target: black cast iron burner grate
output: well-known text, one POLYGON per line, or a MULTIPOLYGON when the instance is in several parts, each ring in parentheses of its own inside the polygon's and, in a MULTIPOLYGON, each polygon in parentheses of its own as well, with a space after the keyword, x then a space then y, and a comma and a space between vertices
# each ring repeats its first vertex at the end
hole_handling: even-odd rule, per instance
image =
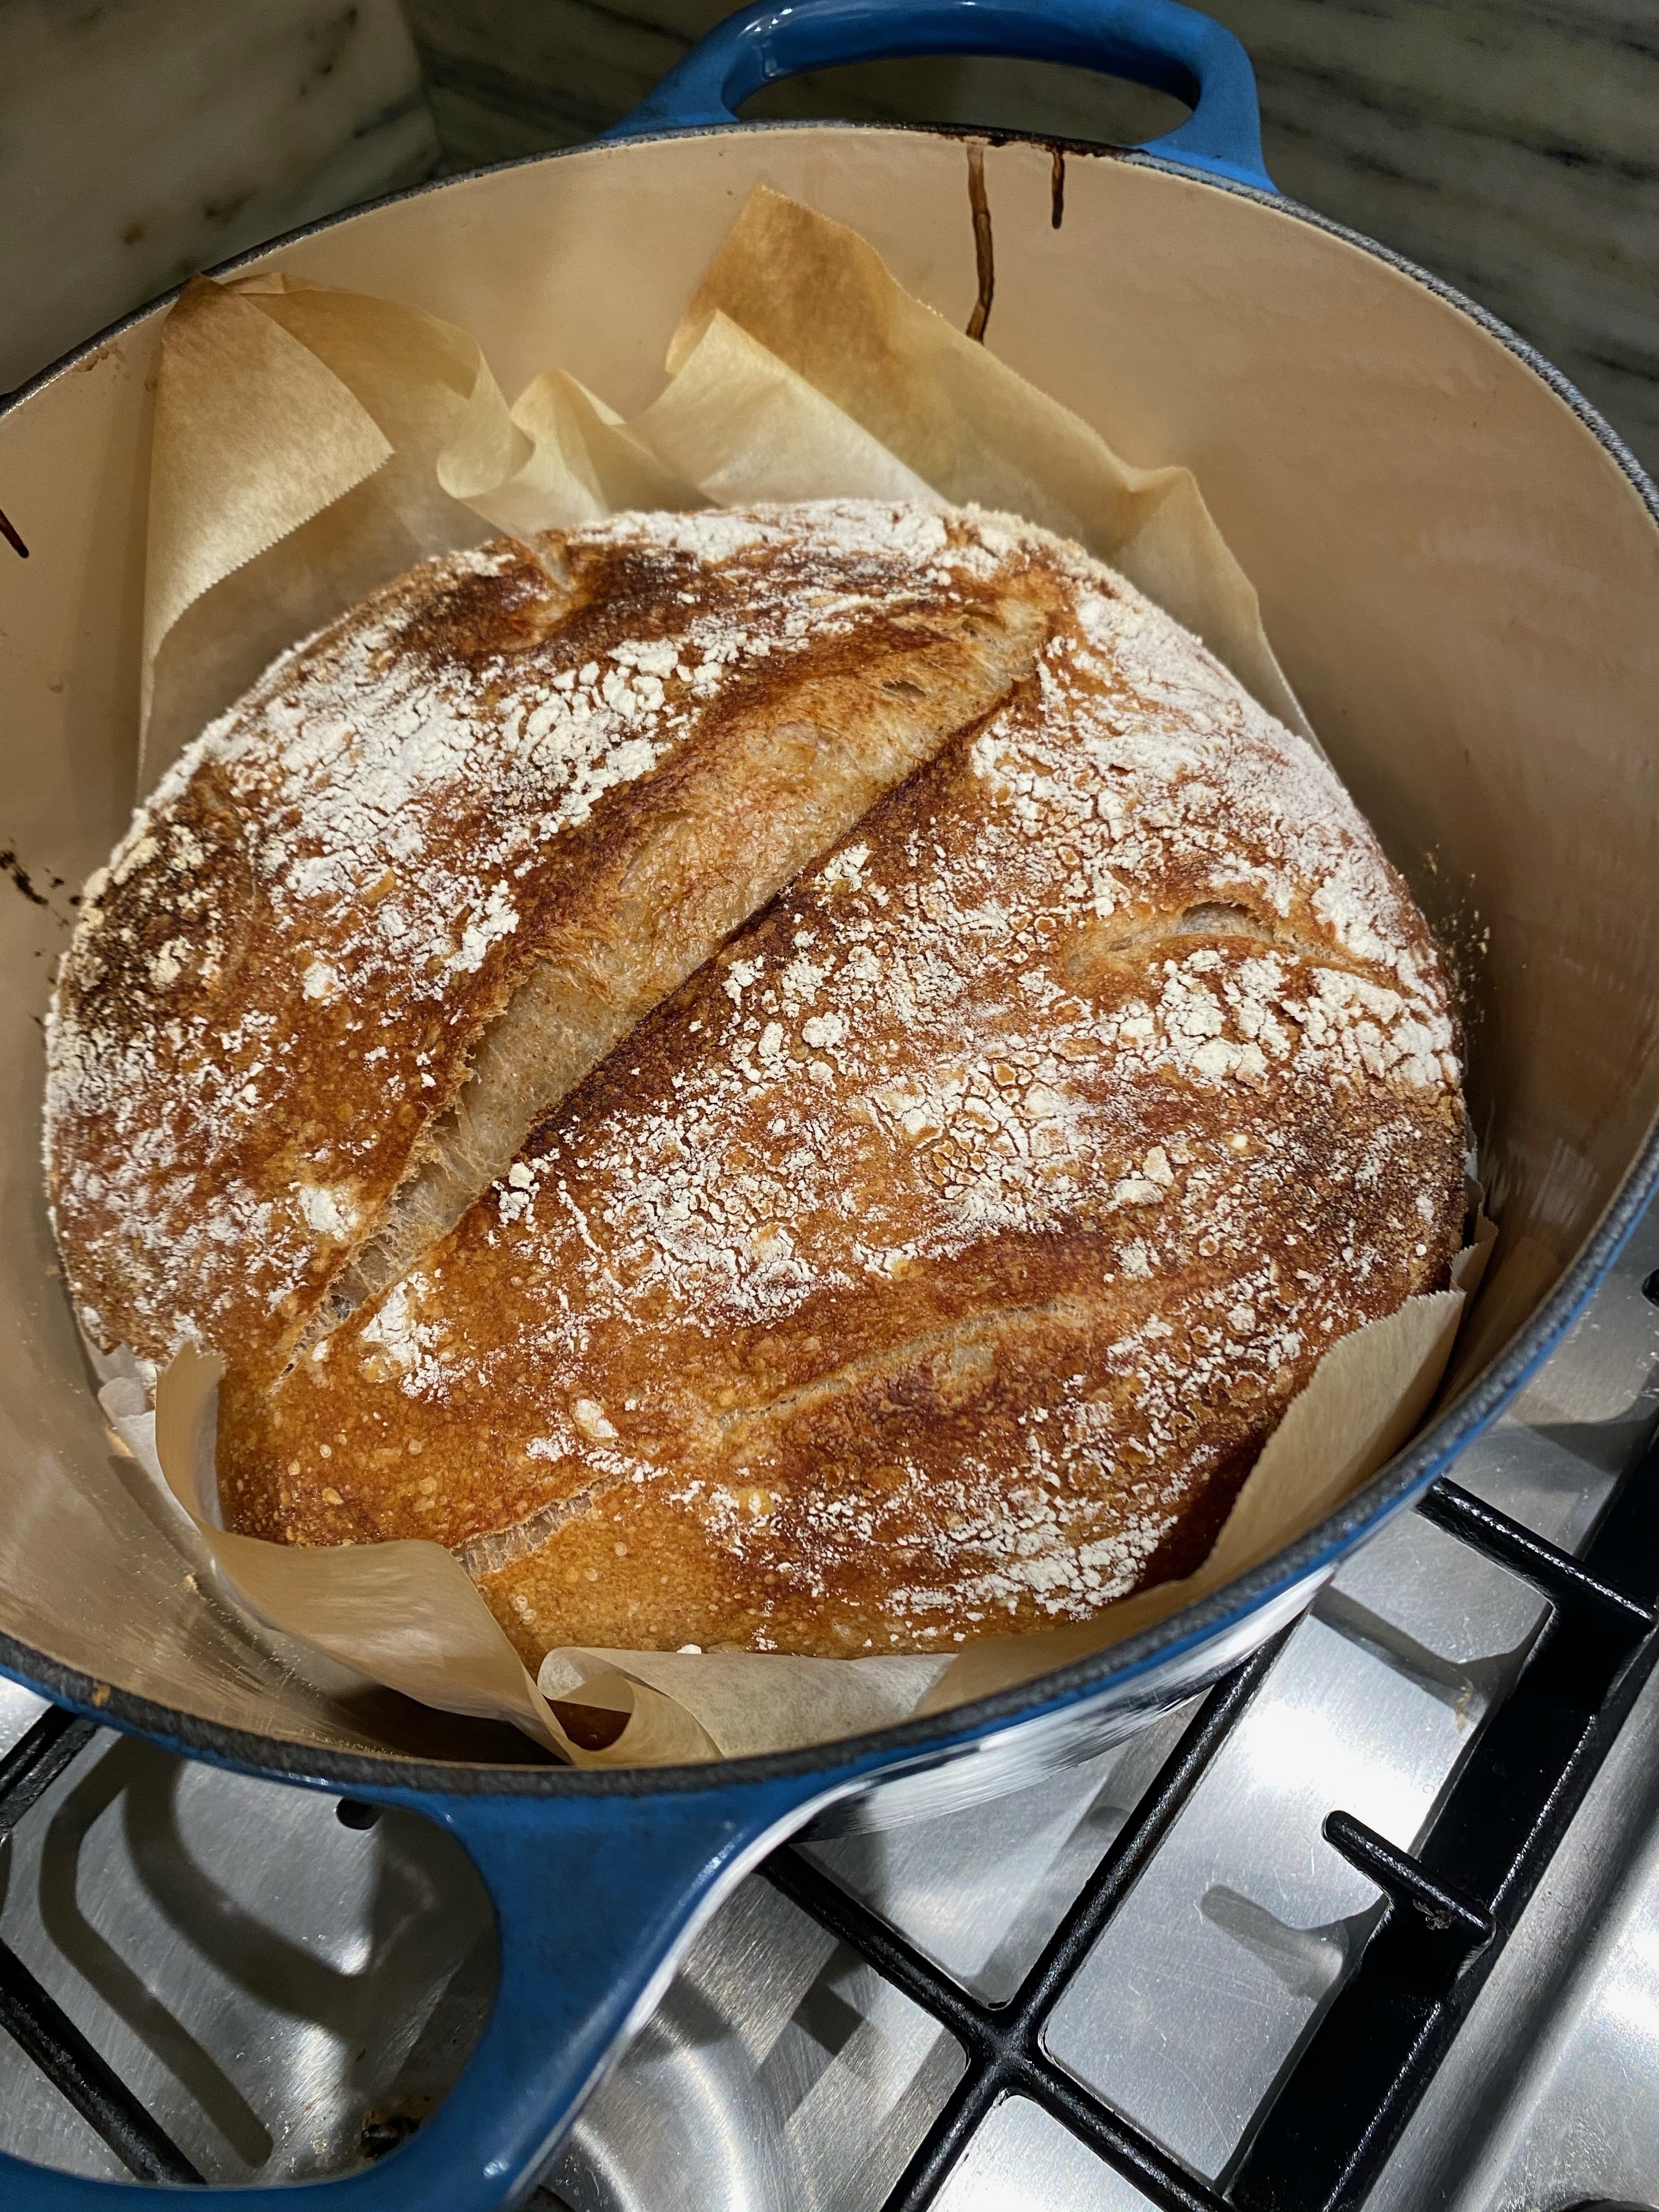
MULTIPOLYGON (((204 2178, 9 1947, 0 1940, 0 2022, 58 2091, 139 2180, 200 2184, 204 2178)), ((54 1708, 45 1713, 0 1764, 0 1838, 9 1835, 32 1805, 88 1746, 99 1730, 94 1721, 54 1708)))
POLYGON ((993 2107, 1011 2094, 1037 2103, 1164 2212, 1349 2212, 1364 2199, 1518 1918, 1659 1654, 1659 1446, 1625 1480, 1581 1562, 1449 1481, 1437 1483, 1417 1509, 1437 1527, 1533 1585, 1551 1607, 1516 1684, 1485 1722, 1416 1854, 1406 1854, 1340 1809, 1325 1820, 1325 1838, 1384 1893, 1387 1910, 1218 2188, 1188 2170, 1047 2056, 1042 2031, 1070 1981, 1272 1668, 1284 1635, 1213 1689, 1014 1997, 1000 2006, 981 2004, 790 1846, 775 1855, 763 1871, 785 1894, 939 2021, 963 2048, 967 2068, 881 2211, 924 2212, 993 2107))
MULTIPOLYGON (((1055 2006, 1272 1668, 1289 1630, 1213 1688, 1012 1999, 998 2006, 980 2002, 792 1846, 777 1851, 763 1870, 778 1889, 939 2021, 963 2048, 967 2066, 881 2211, 924 2212, 993 2107, 1010 2094, 1032 2100, 1136 2187, 1158 2212, 1349 2212, 1364 2200, 1533 1891, 1659 1655, 1659 1446, 1624 1481, 1581 1562, 1448 1480, 1436 1485, 1417 1508, 1437 1527, 1534 1586, 1551 1608, 1515 1687, 1484 1723, 1415 1855, 1402 1852, 1340 1809, 1324 1822, 1326 1839, 1384 1893, 1386 1911, 1219 2187, 1192 2172, 1047 2056, 1042 2035, 1055 2006)), ((9 1948, 0 1942, 0 2023, 139 2180, 198 2183, 201 2175, 9 1948)), ((46 1712, 0 1765, 0 1836, 3 1836, 94 1737, 96 1723, 58 1711, 46 1712)))

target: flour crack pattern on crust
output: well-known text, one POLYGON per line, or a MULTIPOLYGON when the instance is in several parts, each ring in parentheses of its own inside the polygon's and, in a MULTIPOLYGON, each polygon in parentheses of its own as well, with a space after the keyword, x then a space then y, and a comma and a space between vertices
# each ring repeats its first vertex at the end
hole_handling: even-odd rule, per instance
POLYGON ((214 1344, 267 1378, 329 1317, 328 1300, 343 1270, 453 1133, 477 1054, 515 1005, 528 1002, 574 1075, 889 784, 1001 694, 1021 657, 1018 562, 988 554, 974 526, 918 507, 851 502, 820 509, 617 519, 526 548, 503 542, 429 561, 288 654, 173 767, 88 892, 49 1018, 46 1163, 55 1224, 84 1328, 159 1361, 186 1340, 214 1344), (678 854, 690 880, 672 943, 652 939, 656 879, 678 854), (747 764, 749 815, 734 818, 720 783, 728 755, 747 764), (813 768, 847 820, 795 801, 813 768))
MULTIPOLYGON (((1004 518, 848 506, 623 522, 665 558, 784 526, 823 532, 854 567, 896 534, 925 549, 913 587, 938 610, 994 585, 1042 616, 1021 665, 544 1111, 512 1161, 412 1266, 270 1379, 251 1367, 228 1378, 220 1444, 227 1509, 238 1525, 281 1540, 318 1543, 426 1534, 457 1549, 529 1662, 559 1644, 870 1655, 1085 1618, 1116 1596, 1198 1565, 1264 1442, 1331 1343, 1447 1279, 1463 1217, 1459 1041, 1444 975, 1411 896, 1333 774, 1173 622, 1076 549, 1004 518)), ((514 848, 480 860, 435 973, 498 919, 480 966, 526 924, 514 848)), ((331 1166, 302 1217, 318 1241, 357 1199, 331 1166)), ((858 616, 857 581, 800 620, 802 637, 858 616)), ((667 690, 611 744, 665 744, 667 690)), ((305 954, 340 974, 362 953, 330 939, 305 954)), ((629 676, 669 683, 665 654, 629 676)), ((230 1239, 280 1240, 239 1218, 230 1239)))

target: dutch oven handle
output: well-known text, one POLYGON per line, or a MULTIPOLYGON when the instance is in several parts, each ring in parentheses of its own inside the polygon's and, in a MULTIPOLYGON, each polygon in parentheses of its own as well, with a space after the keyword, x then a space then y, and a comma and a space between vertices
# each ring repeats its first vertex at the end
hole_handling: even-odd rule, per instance
POLYGON ((455 2088, 413 2136, 375 2164, 342 2176, 289 2185, 221 2188, 181 2183, 136 2193, 131 2185, 52 2171, 0 2153, 0 2199, 8 2212, 129 2212, 162 2196, 220 2212, 267 2212, 296 2197, 332 2212, 491 2212, 520 2201, 612 2056, 653 2005, 697 1925, 751 1866, 817 1808, 856 1785, 859 1767, 714 1787, 662 1788, 660 1777, 605 1775, 592 1793, 515 1796, 362 1790, 357 1796, 432 1818, 456 1836, 477 1864, 495 1904, 501 1962, 496 2002, 483 2036, 455 2088))
POLYGON ((1188 100, 1194 111, 1177 129, 1135 149, 1206 174, 1273 192, 1263 164, 1255 82, 1248 55, 1236 36, 1213 20, 1173 0, 758 0, 732 15, 697 45, 645 100, 604 136, 612 140, 733 125, 736 107, 766 84, 791 75, 845 64, 935 54, 996 56, 1073 64, 1136 82, 1188 100))

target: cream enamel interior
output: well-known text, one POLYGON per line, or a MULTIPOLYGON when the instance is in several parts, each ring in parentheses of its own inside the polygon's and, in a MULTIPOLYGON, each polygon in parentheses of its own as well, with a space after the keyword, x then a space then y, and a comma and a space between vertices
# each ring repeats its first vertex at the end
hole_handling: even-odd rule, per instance
MULTIPOLYGON (((1062 228, 1052 228, 1048 149, 1009 143, 985 155, 997 272, 988 343, 1144 465, 1186 462, 1261 598, 1267 632, 1320 736, 1452 952, 1464 987, 1475 1115, 1504 1239, 1461 1371, 1498 1352, 1558 1279, 1619 1189, 1659 1100, 1659 908, 1650 881, 1659 820, 1659 529, 1609 452, 1534 370, 1466 313, 1365 250, 1257 201, 1110 157, 1069 157, 1062 228)), ((172 1516, 109 1447, 54 1268, 40 1182, 40 1018, 76 888, 124 827, 135 793, 148 392, 161 317, 149 314, 0 419, 0 501, 31 550, 27 562, 0 546, 0 665, 7 769, 0 831, 47 904, 0 885, 0 1182, 8 1257, 0 1281, 0 1629, 63 1665, 213 1723, 341 1750, 512 1756, 354 1679, 306 1672, 214 1605, 172 1516)), ((903 283, 963 325, 976 296, 964 148, 945 135, 814 125, 592 149, 450 185, 357 216, 264 256, 264 264, 416 304, 474 330, 508 393, 549 365, 562 365, 626 413, 655 396, 669 335, 748 191, 763 181, 861 229, 903 283)))

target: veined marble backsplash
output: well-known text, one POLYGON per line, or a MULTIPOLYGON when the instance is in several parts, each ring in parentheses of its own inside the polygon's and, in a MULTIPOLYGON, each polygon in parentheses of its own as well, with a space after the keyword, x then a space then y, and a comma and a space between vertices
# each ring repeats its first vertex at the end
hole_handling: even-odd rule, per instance
POLYGON ((396 0, 0 0, 0 391, 15 385, 107 324, 194 272, 301 222, 418 180, 433 170, 440 154, 409 31, 396 0))
MULTIPOLYGON (((1598 404, 1652 471, 1659 474, 1659 16, 1653 0, 1214 0, 1210 9, 1241 37, 1257 66, 1267 168, 1287 194, 1395 248, 1455 284, 1536 343, 1598 404)), ((407 0, 448 168, 461 169, 585 139, 622 115, 729 9, 726 0, 629 0, 620 9, 578 0, 407 0)), ((750 112, 976 123, 1127 143, 1171 126, 1182 112, 1174 101, 1075 71, 991 61, 944 60, 824 72, 771 88, 750 112)))

